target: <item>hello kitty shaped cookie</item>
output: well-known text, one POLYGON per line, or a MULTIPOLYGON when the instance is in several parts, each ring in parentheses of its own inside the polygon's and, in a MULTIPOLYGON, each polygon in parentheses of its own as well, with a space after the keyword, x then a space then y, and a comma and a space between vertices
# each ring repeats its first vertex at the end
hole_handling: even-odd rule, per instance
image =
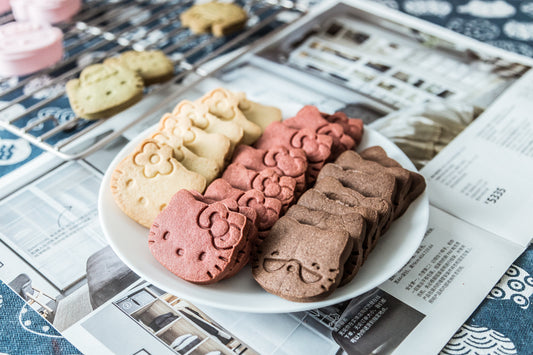
POLYGON ((335 290, 340 283, 343 272, 343 267, 351 253, 353 246, 353 241, 347 231, 322 229, 311 225, 302 224, 290 217, 284 216, 278 220, 271 230, 269 235, 258 248, 258 252, 252 264, 253 277, 266 291, 292 301, 305 302, 317 301, 325 297, 335 290))
POLYGON ((194 102, 187 100, 183 100, 175 107, 172 113, 172 116, 176 117, 179 122, 181 118, 185 118, 192 122, 192 125, 208 133, 216 133, 224 135, 229 139, 231 144, 230 149, 230 155, 232 154, 236 146, 243 142, 244 132, 243 128, 231 121, 225 121, 210 113, 208 106, 199 102, 194 102))
POLYGON ((152 50, 150 51, 127 51, 120 54, 119 56, 106 59, 103 64, 117 64, 125 67, 135 72, 141 76, 146 86, 167 81, 173 77, 174 73, 174 66, 171 60, 160 50, 152 50))
POLYGON ((148 242, 151 253, 165 268, 186 281, 198 284, 209 284, 221 280, 231 271, 238 253, 245 245, 251 226, 248 219, 243 214, 232 211, 222 202, 216 202, 208 204, 196 198, 194 194, 186 190, 181 190, 172 197, 167 208, 155 219, 149 234, 148 242))
POLYGON ((20 22, 10 22, 0 27, 0 76, 26 75, 51 66, 61 60, 63 53, 63 35, 61 30, 55 27, 40 23, 20 22))
POLYGON ((257 190, 261 192, 267 197, 279 200, 282 205, 282 211, 286 210, 290 204, 292 204, 295 198, 295 193, 296 183, 295 179, 287 176, 281 176, 273 169, 265 169, 258 172, 247 168, 239 163, 231 163, 225 170, 221 178, 226 180, 230 185, 244 191, 253 190, 257 190))
POLYGON ((226 160, 228 160, 231 153, 231 142, 229 138, 222 134, 218 133, 209 133, 196 126, 194 122, 189 115, 180 114, 176 115, 167 113, 160 119, 158 131, 153 138, 169 145, 174 148, 176 155, 180 147, 185 147, 198 156, 210 160, 218 167, 216 176, 224 168, 226 160))
POLYGON ((212 32, 215 37, 220 37, 240 29, 244 26, 247 20, 247 13, 239 5, 232 3, 213 1, 201 4, 197 4, 180 14, 180 20, 183 26, 190 28, 193 33, 198 34, 212 32))
POLYGON ((217 117, 222 121, 235 123, 243 129, 243 134, 242 144, 249 145, 253 144, 261 135, 263 131, 261 127, 248 119, 246 117, 239 108, 239 98, 229 91, 222 88, 218 88, 206 94, 197 101, 207 106, 209 113, 217 117))
POLYGON ((282 114, 280 109, 276 107, 272 106, 264 105, 260 103, 247 99, 245 92, 231 92, 237 98, 238 102, 238 107, 248 120, 258 125, 264 131, 269 124, 273 122, 278 122, 282 120, 282 114))
POLYGON ((181 189, 188 189, 203 192, 206 186, 206 179, 197 173, 189 171, 174 158, 172 147, 147 139, 140 144, 133 153, 120 162, 112 173, 111 180, 111 189, 115 202, 124 213, 143 226, 149 228, 155 218, 167 205, 174 194, 181 189))
POLYGON ((289 149, 303 149, 306 154, 308 162, 308 167, 306 173, 306 179, 307 183, 311 183, 315 181, 317 175, 322 167, 329 158, 331 154, 331 150, 333 142, 332 138, 326 135, 318 134, 307 128, 297 129, 289 127, 281 122, 274 122, 268 126, 254 146, 259 149, 268 149, 279 146, 283 146, 289 149))
POLYGON ((302 149, 289 149, 283 146, 277 146, 267 149, 258 149, 250 146, 240 145, 235 151, 233 155, 232 162, 241 164, 247 168, 259 172, 266 169, 274 169, 277 174, 281 176, 285 176, 294 178, 296 182, 295 192, 300 193, 306 189, 305 174, 307 167, 307 157, 305 153, 302 149))
POLYGON ((80 117, 91 120, 95 119, 108 118, 121 111, 133 105, 142 99, 143 89, 143 80, 138 74, 131 70, 122 66, 113 64, 93 64, 82 70, 79 79, 73 79, 68 81, 66 85, 66 91, 71 106, 74 112, 80 117))

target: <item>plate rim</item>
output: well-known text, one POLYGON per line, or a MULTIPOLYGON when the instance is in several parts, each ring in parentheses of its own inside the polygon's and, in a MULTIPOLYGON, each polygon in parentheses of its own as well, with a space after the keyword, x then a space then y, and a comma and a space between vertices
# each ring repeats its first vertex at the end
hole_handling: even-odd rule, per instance
MULTIPOLYGON (((296 312, 319 308, 343 302, 358 296, 380 285, 404 267, 415 253, 422 241, 429 222, 429 201, 427 189, 411 204, 410 209, 416 204, 417 212, 422 214, 419 218, 424 221, 423 226, 417 226, 423 232, 418 234, 416 239, 410 238, 410 242, 414 244, 412 250, 404 254, 401 260, 397 262, 396 267, 390 269, 380 277, 360 288, 355 292, 336 297, 332 297, 335 293, 320 301, 314 302, 292 302, 275 295, 268 294, 282 301, 276 308, 249 306, 245 304, 221 303, 192 296, 185 291, 182 296, 176 288, 169 287, 146 273, 143 269, 138 267, 135 263, 130 261, 130 257, 123 252, 124 248, 116 244, 116 240, 108 233, 107 223, 103 215, 106 208, 104 204, 105 198, 108 198, 111 193, 109 185, 111 175, 118 163, 132 152, 132 147, 137 145, 144 139, 148 138, 150 133, 154 131, 157 124, 141 132, 118 152, 109 165, 101 182, 98 195, 98 216, 100 226, 110 246, 124 264, 144 280, 170 293, 188 300, 193 303, 215 308, 233 311, 256 313, 279 313, 296 312)), ((402 151, 390 140, 378 132, 365 125, 362 143, 373 136, 387 142, 388 147, 395 150, 394 155, 399 155, 406 160, 407 166, 402 161, 402 166, 413 171, 418 172, 414 165, 402 151)), ((389 156, 393 153, 384 148, 389 156)), ((180 279, 175 275, 164 269, 174 277, 180 279)), ((250 269, 249 264, 243 270, 250 269)), ((190 285, 203 286, 190 283, 190 285)), ((202 287, 210 287, 209 284, 202 287)), ((148 228, 145 233, 148 235, 148 228)))

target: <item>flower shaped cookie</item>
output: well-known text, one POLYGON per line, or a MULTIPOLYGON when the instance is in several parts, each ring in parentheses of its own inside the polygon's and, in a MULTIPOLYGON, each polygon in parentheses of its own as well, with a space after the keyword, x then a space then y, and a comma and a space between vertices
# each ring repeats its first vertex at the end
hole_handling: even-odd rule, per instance
POLYGON ((143 168, 144 177, 152 178, 159 174, 162 175, 167 175, 173 172, 173 166, 170 161, 172 157, 172 148, 164 144, 161 148, 154 142, 152 141, 145 141, 141 147, 140 151, 134 155, 133 160, 136 165, 143 168))

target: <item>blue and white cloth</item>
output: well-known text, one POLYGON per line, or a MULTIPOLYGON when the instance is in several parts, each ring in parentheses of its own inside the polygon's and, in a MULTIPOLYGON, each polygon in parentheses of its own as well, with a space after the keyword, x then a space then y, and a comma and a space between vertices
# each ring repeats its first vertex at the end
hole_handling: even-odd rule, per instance
POLYGON ((0 352, 11 355, 22 354, 80 354, 80 351, 76 348, 67 340, 49 323, 8 286, 0 280, 0 352))

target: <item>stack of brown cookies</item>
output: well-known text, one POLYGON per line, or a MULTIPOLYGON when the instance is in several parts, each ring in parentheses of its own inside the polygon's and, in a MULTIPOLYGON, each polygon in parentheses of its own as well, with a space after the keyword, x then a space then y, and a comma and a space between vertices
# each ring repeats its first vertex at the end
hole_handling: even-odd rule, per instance
POLYGON ((400 164, 389 157, 381 147, 371 147, 359 154, 351 150, 346 151, 339 155, 334 163, 327 164, 320 170, 315 186, 300 197, 296 205, 291 207, 284 216, 274 224, 267 239, 260 246, 252 264, 254 278, 267 291, 293 301, 309 302, 326 297, 338 287, 351 281, 375 246, 377 241, 388 229, 392 221, 400 217, 410 205, 425 189, 425 179, 420 175, 402 168, 400 164))

